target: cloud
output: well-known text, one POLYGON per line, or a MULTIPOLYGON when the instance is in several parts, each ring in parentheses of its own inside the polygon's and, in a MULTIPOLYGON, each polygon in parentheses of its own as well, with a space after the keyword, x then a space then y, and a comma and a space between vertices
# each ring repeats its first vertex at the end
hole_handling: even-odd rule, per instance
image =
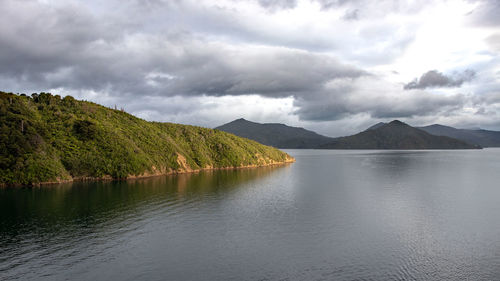
POLYGON ((122 33, 109 22, 97 22, 91 14, 80 6, 47 7, 33 2, 7 2, 3 4, 3 10, 24 10, 25 14, 17 25, 7 25, 13 18, 5 17, 1 21, 6 24, 0 30, 0 76, 10 84, 40 90, 55 88, 75 89, 110 92, 116 95, 145 96, 171 96, 178 95, 199 96, 204 95, 215 96, 256 94, 269 97, 287 97, 314 90, 332 79, 365 75, 365 71, 342 63, 328 55, 284 47, 263 46, 251 44, 231 44, 220 41, 208 40, 187 32, 168 32, 164 34, 151 34, 140 32, 122 33), (39 19, 51 19, 40 24, 39 19))
POLYGON ((367 76, 363 77, 340 79, 333 81, 325 86, 323 90, 307 97, 298 97, 294 103, 297 109, 295 112, 301 120, 316 121, 329 121, 350 118, 358 114, 366 114, 372 118, 409 118, 417 116, 422 116, 440 114, 444 114, 449 111, 462 108, 466 101, 466 96, 458 94, 442 95, 435 94, 420 90, 402 91, 397 85, 386 82, 374 76, 367 76))
POLYGON ((384 17, 392 13, 413 14, 430 5, 434 5, 436 1, 431 0, 411 1, 376 0, 311 0, 311 1, 319 4, 323 10, 347 8, 352 10, 359 9, 368 12, 371 16, 384 17))
POLYGON ((498 16, 500 13, 500 1, 494 0, 476 0, 475 2, 479 5, 475 9, 471 11, 468 15, 470 22, 478 26, 494 27, 500 25, 500 17, 498 16))
POLYGON ((446 75, 436 70, 431 70, 423 74, 420 78, 406 84, 404 87, 405 90, 416 89, 437 88, 440 87, 449 87, 447 88, 456 87, 460 87, 463 83, 472 80, 476 76, 476 72, 472 70, 468 69, 460 73, 455 73, 451 75, 446 75))
POLYGON ((355 9, 351 10, 347 10, 342 18, 342 19, 347 20, 358 20, 359 18, 359 9, 355 9))
POLYGON ((206 55, 211 58, 203 63, 203 68, 198 67, 177 72, 181 78, 172 82, 172 90, 177 93, 181 92, 188 95, 211 95, 215 96, 232 95, 258 94, 262 96, 275 97, 295 96, 305 92, 315 91, 325 83, 333 79, 348 77, 359 77, 367 73, 354 67, 342 64, 328 56, 313 54, 307 52, 280 48, 247 46, 243 49, 228 49, 223 46, 217 46, 206 55))
POLYGON ((295 0, 258 0, 259 4, 264 7, 271 9, 286 9, 293 8, 297 5, 297 1, 295 0))
MULTIPOLYGON (((466 116, 465 111, 490 116, 498 109, 485 101, 496 100, 498 91, 498 53, 498 31, 491 29, 496 19, 491 14, 474 26, 489 45, 470 39, 470 33, 461 33, 463 13, 473 6, 467 1, 461 2, 434 0, 423 1, 363 0, 198 0, 134 0, 124 1, 4 0, 0 2, 0 84, 4 90, 27 93, 52 90, 112 106, 116 105, 147 119, 215 126, 241 114, 257 121, 323 124, 329 121, 333 124, 364 126, 375 120, 383 118, 410 118, 422 120, 439 116, 466 116), (450 44, 439 44, 442 69, 463 69, 468 66, 474 69, 450 74, 431 70, 402 89, 401 83, 429 69, 429 52, 433 51, 442 33, 426 38, 422 32, 449 11, 452 16, 447 24, 454 27, 450 33, 462 35, 464 48, 450 49, 450 44), (285 101, 287 106, 279 111, 272 111, 285 101), (465 95, 454 92, 460 85, 462 93, 475 93, 465 95), (416 36, 423 39, 415 48, 416 36), (417 58, 406 65, 407 57, 417 58), (432 88, 440 88, 437 94, 432 88)), ((488 7, 495 9, 495 1, 481 1, 468 17, 487 12, 488 7)), ((317 125, 325 130, 336 130, 334 125, 317 125)))
POLYGON ((500 33, 495 33, 487 38, 486 41, 491 49, 491 50, 500 54, 500 33))

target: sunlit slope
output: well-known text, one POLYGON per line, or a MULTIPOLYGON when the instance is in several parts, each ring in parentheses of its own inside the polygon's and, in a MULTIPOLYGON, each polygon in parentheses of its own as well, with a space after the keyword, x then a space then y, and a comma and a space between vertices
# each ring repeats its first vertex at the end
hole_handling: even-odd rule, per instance
POLYGON ((57 182, 76 179, 92 178, 123 178, 190 171, 208 168, 228 168, 250 166, 260 166, 294 161, 292 157, 274 148, 224 132, 200 127, 168 123, 148 122, 120 110, 114 110, 94 103, 76 100, 69 96, 62 98, 44 93, 38 95, 26 96, 0 92, 0 184, 35 184, 45 182, 57 182))

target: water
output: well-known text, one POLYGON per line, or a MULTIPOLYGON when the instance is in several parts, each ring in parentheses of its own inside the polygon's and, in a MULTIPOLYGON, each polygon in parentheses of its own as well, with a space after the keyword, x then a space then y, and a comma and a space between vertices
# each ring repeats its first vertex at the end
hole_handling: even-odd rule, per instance
POLYGON ((29 189, 0 189, 0 280, 500 280, 500 148, 469 151, 350 151, 288 150, 298 160, 294 164, 280 167, 211 172, 189 175, 161 177, 120 182, 80 183, 29 189))

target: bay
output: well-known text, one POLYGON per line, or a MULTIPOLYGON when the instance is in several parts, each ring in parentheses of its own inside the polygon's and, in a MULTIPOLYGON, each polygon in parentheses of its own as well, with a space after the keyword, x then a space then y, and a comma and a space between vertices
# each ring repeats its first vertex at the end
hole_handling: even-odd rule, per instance
POLYGON ((298 161, 290 165, 249 169, 216 171, 115 182, 84 182, 35 188, 10 188, 0 190, 0 280, 498 280, 500 271, 500 149, 478 150, 416 151, 285 150, 298 161))

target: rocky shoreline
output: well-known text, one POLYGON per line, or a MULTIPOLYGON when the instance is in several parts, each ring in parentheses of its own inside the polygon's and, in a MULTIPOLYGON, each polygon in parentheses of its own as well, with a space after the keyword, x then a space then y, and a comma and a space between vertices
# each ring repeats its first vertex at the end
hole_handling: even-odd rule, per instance
POLYGON ((272 161, 269 163, 258 165, 249 165, 226 167, 207 167, 199 169, 191 169, 187 167, 175 170, 171 169, 153 169, 157 172, 146 172, 142 174, 138 175, 130 175, 124 178, 114 178, 108 175, 101 177, 77 177, 69 179, 64 179, 53 181, 42 182, 27 184, 0 184, 0 188, 21 187, 35 187, 51 185, 56 185, 65 183, 78 182, 112 181, 119 180, 139 179, 144 178, 163 176, 172 175, 183 174, 198 173, 204 171, 231 170, 248 169, 265 167, 274 166, 278 166, 290 164, 296 162, 295 158, 290 156, 284 161, 272 161))

